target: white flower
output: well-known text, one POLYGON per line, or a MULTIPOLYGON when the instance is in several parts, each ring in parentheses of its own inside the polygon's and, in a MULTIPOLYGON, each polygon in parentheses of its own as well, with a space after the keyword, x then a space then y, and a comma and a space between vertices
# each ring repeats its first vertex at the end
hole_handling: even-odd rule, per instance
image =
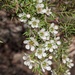
POLYGON ((70 69, 71 68, 74 66, 74 63, 70 62, 68 62, 67 65, 70 69))
POLYGON ((66 67, 72 68, 74 65, 74 63, 72 63, 73 61, 65 55, 62 55, 62 62, 68 66, 66 67))
POLYGON ((43 48, 38 48, 36 51, 35 56, 37 56, 40 60, 42 57, 46 57, 45 49, 43 48))
POLYGON ((53 39, 57 41, 60 40, 60 37, 58 36, 59 37, 56 37, 53 39))
POLYGON ((58 33, 57 28, 58 30, 58 26, 57 26, 53 23, 52 22, 49 28, 50 32, 55 35, 58 33))
POLYGON ((32 64, 36 63, 32 60, 31 59, 29 55, 25 53, 24 57, 23 55, 24 65, 25 65, 29 67, 29 69, 33 69, 31 68, 35 65, 32 64))
POLYGON ((38 3, 42 3, 44 1, 42 0, 37 0, 38 3))
POLYGON ((67 71, 63 74, 66 75, 71 75, 70 71, 69 70, 65 70, 67 71))
POLYGON ((45 49, 51 51, 49 52, 53 52, 54 51, 52 50, 57 48, 57 46, 54 41, 55 40, 49 40, 51 41, 46 41, 45 44, 45 49))
POLYGON ((21 13, 18 15, 20 19, 18 20, 25 23, 26 23, 27 20, 23 18, 27 15, 24 13, 25 12, 21 13))
POLYGON ((38 33, 41 39, 43 39, 45 42, 45 40, 49 40, 50 36, 49 32, 47 30, 46 32, 44 28, 42 28, 38 33))
POLYGON ((37 19, 36 20, 34 16, 30 22, 29 20, 29 26, 30 24, 32 28, 37 28, 40 21, 37 19))
POLYGON ((19 21, 26 23, 27 20, 25 19, 20 18, 19 21))
POLYGON ((26 14, 24 12, 17 15, 20 17, 20 18, 25 16, 26 14))
POLYGON ((27 14, 26 17, 29 18, 30 18, 30 14, 27 14))
POLYGON ((46 9, 43 9, 42 12, 43 14, 46 13, 46 9))
POLYGON ((61 45, 61 42, 59 41, 55 42, 58 44, 56 45, 61 45))
POLYGON ((41 67, 43 72, 45 72, 45 70, 50 71, 51 70, 51 66, 49 65, 52 65, 52 61, 48 60, 50 59, 46 59, 42 62, 41 63, 41 67))
POLYGON ((36 8, 38 15, 39 13, 43 14, 42 9, 43 11, 44 4, 38 4, 37 3, 36 8))
POLYGON ((51 15, 52 13, 50 8, 49 10, 47 6, 46 8, 46 12, 44 12, 48 15, 51 15))
POLYGON ((36 46, 38 46, 39 45, 37 41, 32 37, 30 37, 30 40, 26 40, 25 39, 24 44, 26 44, 25 48, 27 49, 31 49, 29 50, 34 51, 36 46))
POLYGON ((52 59, 54 57, 50 56, 49 55, 49 59, 52 59))

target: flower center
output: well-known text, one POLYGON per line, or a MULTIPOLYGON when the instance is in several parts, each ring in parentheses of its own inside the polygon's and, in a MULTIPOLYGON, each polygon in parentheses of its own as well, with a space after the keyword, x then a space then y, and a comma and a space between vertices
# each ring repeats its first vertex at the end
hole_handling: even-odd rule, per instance
POLYGON ((42 32, 41 31, 40 36, 44 36, 44 33, 42 32))
POLYGON ((33 21, 32 24, 35 25, 38 23, 35 21, 33 21))
POLYGON ((29 42, 30 45, 34 45, 34 42, 32 41, 29 42))
POLYGON ((49 29, 52 31, 55 29, 51 28, 49 29))
POLYGON ((42 50, 38 50, 38 54, 42 54, 42 50))
POLYGON ((44 68, 47 64, 46 62, 43 62, 42 66, 43 65, 44 68))
POLYGON ((36 11, 41 12, 42 8, 41 9, 40 7, 36 9, 38 10, 36 11))
POLYGON ((52 46, 52 44, 48 44, 48 47, 51 48, 52 46))

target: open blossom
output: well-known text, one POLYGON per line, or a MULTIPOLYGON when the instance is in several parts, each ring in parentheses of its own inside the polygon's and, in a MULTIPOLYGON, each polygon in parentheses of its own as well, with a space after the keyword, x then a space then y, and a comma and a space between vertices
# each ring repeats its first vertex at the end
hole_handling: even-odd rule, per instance
POLYGON ((50 32, 55 35, 58 33, 57 29, 58 31, 58 26, 53 23, 52 22, 49 28, 50 32))
POLYGON ((26 15, 24 12, 17 15, 21 18, 25 16, 26 15))
POLYGON ((46 59, 42 62, 41 63, 41 67, 43 72, 45 72, 45 70, 50 71, 51 71, 51 66, 49 65, 52 65, 52 61, 48 59, 46 59))
POLYGON ((52 14, 51 9, 50 10, 47 6, 46 8, 46 13, 47 15, 51 15, 52 14))
POLYGON ((70 71, 69 70, 65 70, 67 71, 63 74, 66 75, 71 75, 70 71))
POLYGON ((62 62, 67 65, 68 68, 72 68, 74 65, 72 59, 71 59, 64 55, 62 55, 62 62))
POLYGON ((42 57, 46 57, 47 53, 46 55, 45 50, 44 48, 38 48, 36 51, 35 56, 37 56, 40 60, 42 57))
POLYGON ((21 13, 18 15, 20 19, 18 19, 22 22, 26 23, 27 19, 25 19, 25 17, 30 18, 30 14, 27 14, 23 12, 24 13, 21 13))
POLYGON ((32 28, 37 28, 40 21, 34 17, 30 20, 32 21, 29 21, 29 26, 30 24, 32 28))
POLYGON ((50 36, 49 32, 47 31, 44 30, 46 29, 42 28, 38 33, 41 39, 45 40, 49 40, 50 36))
POLYGON ((25 23, 26 23, 27 20, 23 18, 26 14, 25 13, 21 13, 18 15, 20 19, 18 20, 25 23))
POLYGON ((52 40, 45 42, 45 49, 51 51, 49 52, 53 52, 54 51, 52 50, 57 48, 57 46, 54 41, 55 40, 52 40))
POLYGON ((30 18, 30 14, 26 14, 26 17, 29 18, 30 18))
POLYGON ((46 9, 43 9, 42 12, 48 15, 48 16, 52 14, 51 9, 50 10, 47 6, 46 9))
POLYGON ((42 13, 44 6, 44 4, 38 4, 37 3, 36 8, 38 15, 39 13, 43 14, 43 11, 42 13))
POLYGON ((24 64, 30 68, 28 69, 32 69, 34 65, 32 64, 36 63, 32 60, 31 59, 29 55, 25 53, 24 57, 23 55, 24 64))
POLYGON ((30 37, 30 40, 26 40, 25 39, 24 44, 26 44, 25 48, 27 49, 31 49, 29 50, 34 51, 36 46, 38 46, 39 45, 37 41, 32 37, 30 37))

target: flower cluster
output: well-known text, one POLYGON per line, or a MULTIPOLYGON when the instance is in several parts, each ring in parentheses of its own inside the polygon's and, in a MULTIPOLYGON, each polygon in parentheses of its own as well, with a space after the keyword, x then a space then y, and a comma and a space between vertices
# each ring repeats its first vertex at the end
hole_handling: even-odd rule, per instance
POLYGON ((48 15, 48 16, 52 14, 51 9, 47 8, 49 7, 44 8, 44 4, 43 3, 42 4, 43 0, 35 0, 37 1, 36 10, 38 14, 44 14, 48 15))
MULTIPOLYGON (((50 10, 46 4, 45 6, 44 0, 33 0, 33 2, 32 6, 29 6, 35 9, 33 10, 37 10, 36 11, 33 16, 33 13, 29 14, 23 13, 19 14, 20 21, 26 23, 27 23, 28 27, 29 25, 30 31, 31 31, 29 36, 27 40, 24 40, 25 47, 28 51, 32 51, 30 52, 32 53, 28 54, 25 53, 23 57, 24 63, 25 65, 29 67, 29 69, 37 69, 35 70, 39 72, 37 68, 41 68, 39 69, 43 72, 47 71, 51 71, 52 73, 52 75, 55 75, 53 74, 54 70, 53 71, 51 67, 53 64, 55 55, 58 55, 54 52, 56 52, 61 44, 60 38, 61 37, 57 36, 58 32, 58 25, 57 25, 54 23, 47 23, 46 18, 51 16, 52 12, 51 13, 51 8, 50 10), (37 14, 38 16, 35 15, 37 14), (40 26, 43 25, 42 27, 40 26), (39 18, 40 17, 42 18, 39 18), (39 66, 36 66, 37 65, 39 66)), ((62 59, 63 64, 64 64, 69 68, 73 67, 74 64, 72 63, 72 59, 71 61, 68 57, 67 59, 63 54, 62 59)), ((66 75, 71 75, 68 73, 66 73, 70 71, 66 70, 67 71, 63 74, 66 75)))
POLYGON ((62 63, 68 67, 68 68, 65 73, 64 75, 71 75, 71 74, 69 70, 70 67, 71 69, 74 65, 73 60, 68 57, 69 56, 63 55, 62 56, 62 63))

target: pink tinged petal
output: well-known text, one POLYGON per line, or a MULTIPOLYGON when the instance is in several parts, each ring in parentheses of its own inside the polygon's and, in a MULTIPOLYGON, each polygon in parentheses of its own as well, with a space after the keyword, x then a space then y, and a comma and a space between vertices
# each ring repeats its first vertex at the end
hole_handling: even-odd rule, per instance
POLYGON ((57 41, 57 44, 60 45, 62 43, 59 41, 57 41))
POLYGON ((54 57, 50 56, 49 55, 49 59, 52 59, 54 57))
POLYGON ((45 68, 49 71, 51 70, 51 67, 49 66, 45 68))
POLYGON ((53 52, 53 49, 49 49, 49 52, 53 52))
POLYGON ((26 45, 25 47, 26 49, 30 49, 30 45, 26 45))
POLYGON ((34 51, 35 49, 35 47, 33 46, 31 46, 31 51, 34 51))
POLYGON ((42 68, 42 71, 45 72, 45 69, 42 68))
POLYGON ((46 39, 45 35, 44 37, 42 37, 43 40, 47 40, 46 39))

